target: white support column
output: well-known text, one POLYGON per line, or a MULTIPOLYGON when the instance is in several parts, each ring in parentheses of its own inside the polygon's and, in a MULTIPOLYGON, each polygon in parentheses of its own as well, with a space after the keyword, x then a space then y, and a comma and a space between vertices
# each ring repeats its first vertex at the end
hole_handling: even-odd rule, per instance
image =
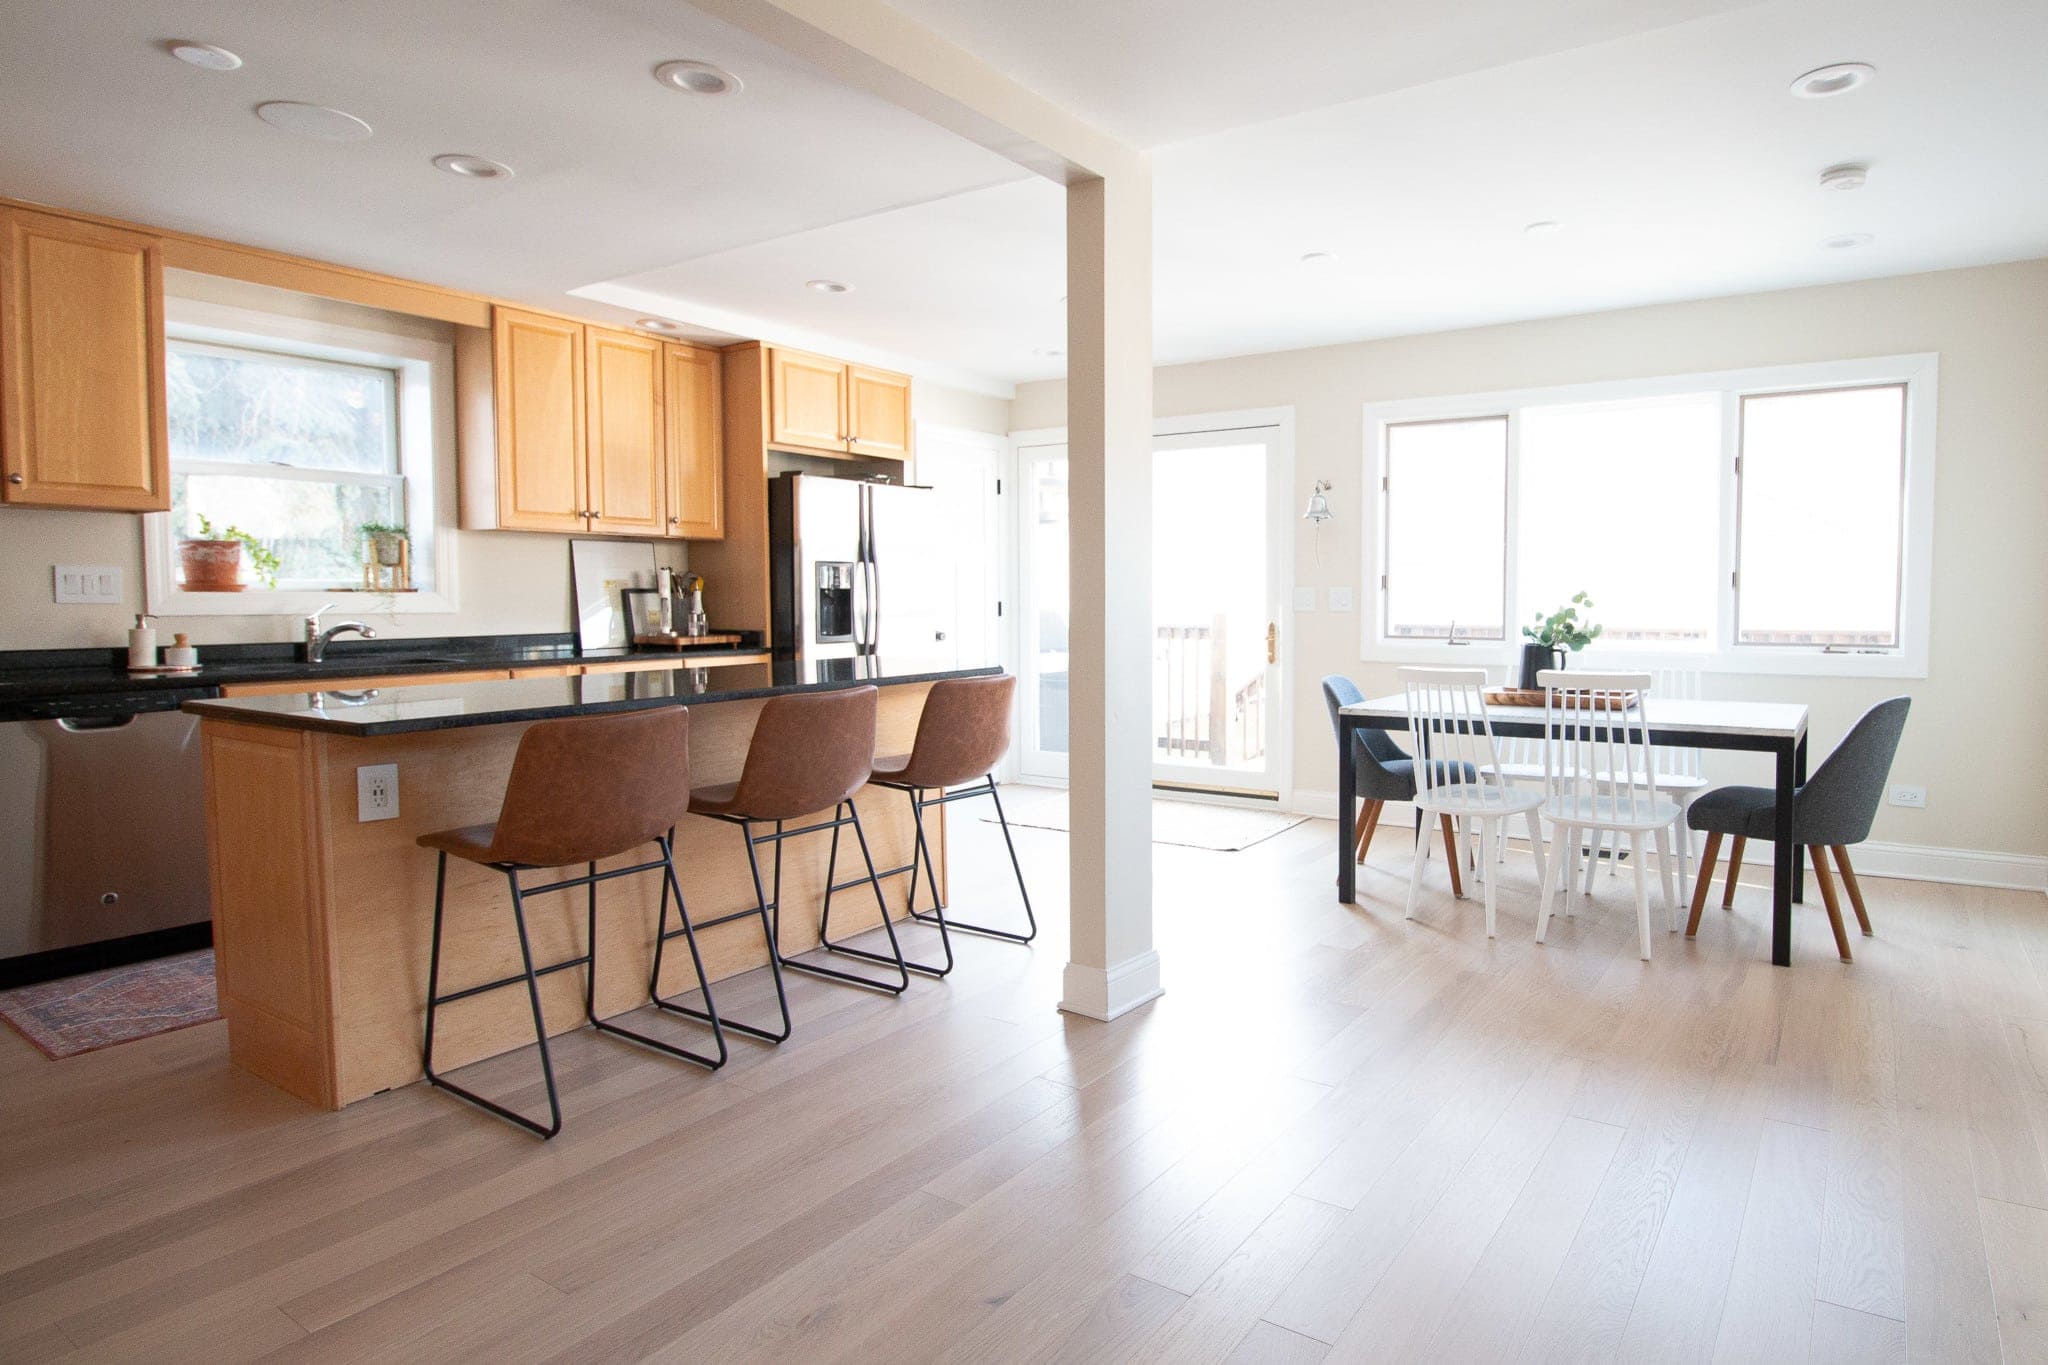
POLYGON ((1071 946, 1060 1009, 1102 1020, 1112 1019, 1161 994, 1160 962, 1152 943, 1150 637, 1152 406, 1151 311, 1151 194, 1149 165, 1133 155, 1105 178, 1076 179, 1067 186, 1069 539, 1069 747, 1071 946))

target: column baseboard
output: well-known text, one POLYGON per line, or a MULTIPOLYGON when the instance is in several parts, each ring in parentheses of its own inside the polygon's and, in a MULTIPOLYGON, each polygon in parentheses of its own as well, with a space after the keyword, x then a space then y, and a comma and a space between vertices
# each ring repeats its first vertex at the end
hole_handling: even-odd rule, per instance
POLYGON ((1149 951, 1108 968, 1099 968, 1070 962, 1065 967, 1063 977, 1063 997, 1058 1006, 1060 1011, 1108 1022, 1162 995, 1160 960, 1157 951, 1149 951))

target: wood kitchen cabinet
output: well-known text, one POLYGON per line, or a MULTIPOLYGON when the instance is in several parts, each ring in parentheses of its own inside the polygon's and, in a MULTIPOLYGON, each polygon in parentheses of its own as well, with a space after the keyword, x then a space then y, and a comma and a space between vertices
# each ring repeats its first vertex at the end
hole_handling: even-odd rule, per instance
POLYGON ((458 404, 463 431, 462 524, 469 528, 716 539, 724 530, 719 353, 559 317, 498 306, 488 337, 471 328, 457 333, 458 404))
POLYGON ((765 348, 768 407, 767 445, 774 448, 833 455, 849 454, 907 461, 911 450, 910 381, 907 376, 777 347, 765 348))
POLYGON ((716 540, 725 536, 724 479, 724 432, 721 393, 721 358, 717 352, 669 343, 663 346, 668 492, 667 535, 686 538, 716 540))
POLYGON ((161 243, 142 233, 22 209, 0 208, 0 488, 0 500, 18 505, 163 512, 170 507, 161 243))
POLYGON ((666 435, 662 412, 664 373, 663 343, 652 338, 595 327, 584 328, 587 383, 587 447, 590 529, 601 533, 656 536, 668 534, 666 515, 668 474, 664 456, 666 435))

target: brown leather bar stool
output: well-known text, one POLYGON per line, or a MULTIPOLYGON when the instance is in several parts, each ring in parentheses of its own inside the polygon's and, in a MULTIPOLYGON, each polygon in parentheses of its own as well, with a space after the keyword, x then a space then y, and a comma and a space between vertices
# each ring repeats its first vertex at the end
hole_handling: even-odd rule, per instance
POLYGON ((938 927, 946 955, 943 968, 910 961, 909 968, 934 976, 945 976, 954 963, 948 930, 956 929, 1021 944, 1031 943, 1037 930, 1020 864, 992 772, 1009 748, 1011 705, 1017 679, 1006 675, 940 680, 929 691, 910 755, 877 758, 868 779, 872 784, 907 793, 916 830, 911 864, 883 871, 882 876, 910 874, 909 914, 938 927), (985 796, 993 801, 1015 874, 1027 924, 1024 932, 948 918, 937 884, 921 815, 928 807, 985 796), (929 911, 916 910, 917 874, 921 863, 934 907, 929 911))
MULTIPOLYGON (((779 1032, 726 1019, 725 1026, 775 1043, 789 1037, 789 1009, 780 969, 785 967, 837 981, 898 994, 908 987, 909 979, 853 798, 867 780, 873 756, 878 690, 871 685, 769 698, 759 715, 739 782, 696 789, 690 796, 689 813, 740 826, 756 893, 757 906, 698 923, 700 929, 759 913, 767 933, 781 1017, 779 1032), (834 839, 821 914, 821 938, 835 885, 838 830, 850 825, 855 833, 876 901, 892 952, 872 957, 895 968, 895 982, 831 968, 782 954, 779 932, 782 890, 782 842, 831 829, 834 839), (773 895, 764 885, 756 847, 774 844, 773 895), (829 808, 833 817, 792 829, 786 823, 829 808), (773 825, 772 831, 756 834, 756 825, 773 825)), ((660 1007, 695 1013, 657 998, 660 1007)), ((848 951, 826 941, 825 950, 848 951)))
POLYGON ((611 1024, 595 1015, 594 987, 597 968, 597 883, 658 869, 663 877, 663 905, 670 890, 682 901, 673 863, 673 829, 688 807, 688 710, 676 705, 652 710, 537 722, 522 735, 497 821, 421 835, 417 843, 439 853, 422 1066, 430 1083, 547 1139, 560 1132, 561 1112, 538 990, 538 977, 579 965, 585 966, 585 1013, 596 1029, 713 1070, 724 1064, 728 1051, 693 934, 688 938, 715 1046, 715 1055, 700 1054, 611 1024), (526 987, 551 1115, 547 1126, 447 1080, 433 1069, 434 1032, 438 1007, 523 982, 526 987), (442 994, 440 982, 446 876, 450 855, 500 871, 507 879, 523 972, 442 994), (525 897, 578 886, 588 887, 587 940, 584 954, 535 968, 525 917, 525 897), (522 888, 520 871, 586 864, 587 874, 522 888), (653 843, 660 857, 599 874, 596 862, 653 843))

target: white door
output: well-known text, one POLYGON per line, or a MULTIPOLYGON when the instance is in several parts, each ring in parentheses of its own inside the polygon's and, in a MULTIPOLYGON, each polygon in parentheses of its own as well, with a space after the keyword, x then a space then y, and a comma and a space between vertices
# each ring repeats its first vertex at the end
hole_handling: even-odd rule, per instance
POLYGON ((1017 448, 1017 502, 1019 681, 1018 766, 1023 777, 1064 781, 1068 774, 1068 469, 1065 443, 1024 443, 1017 448))
POLYGON ((1152 486, 1152 656, 1154 787, 1279 799, 1287 794, 1288 734, 1282 629, 1290 620, 1282 610, 1291 594, 1291 449, 1282 425, 1266 425, 1161 434, 1155 438, 1152 486))
POLYGON ((945 575, 933 581, 930 598, 934 614, 928 639, 917 641, 917 657, 938 660, 950 666, 965 667, 1001 664, 1000 634, 1002 619, 1001 563, 1003 543, 997 510, 1004 443, 1000 438, 980 433, 920 425, 917 436, 916 481, 929 488, 926 534, 937 551, 930 565, 943 567, 945 575))

